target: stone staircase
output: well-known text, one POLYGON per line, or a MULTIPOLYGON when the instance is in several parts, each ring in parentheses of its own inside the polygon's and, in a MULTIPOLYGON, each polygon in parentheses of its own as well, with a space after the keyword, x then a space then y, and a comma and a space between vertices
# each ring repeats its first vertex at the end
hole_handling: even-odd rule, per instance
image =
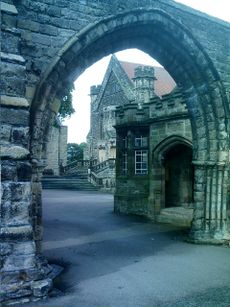
POLYGON ((43 189, 63 189, 68 190, 87 191, 97 191, 98 189, 88 181, 87 177, 81 176, 51 176, 47 176, 42 178, 42 185, 43 189))

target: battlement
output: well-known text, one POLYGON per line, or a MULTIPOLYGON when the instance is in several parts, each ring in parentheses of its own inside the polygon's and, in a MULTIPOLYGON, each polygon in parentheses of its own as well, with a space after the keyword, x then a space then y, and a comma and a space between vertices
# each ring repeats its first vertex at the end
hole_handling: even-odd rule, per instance
POLYGON ((162 100, 157 97, 153 97, 150 101, 150 118, 157 119, 164 117, 174 116, 176 115, 187 114, 187 108, 184 97, 181 93, 179 88, 177 87, 172 93, 162 96, 162 100))
POLYGON ((98 95, 100 91, 101 87, 101 85, 94 85, 90 87, 90 96, 94 95, 98 95))
POLYGON ((154 68, 151 66, 139 66, 135 68, 135 77, 132 79, 143 78, 150 78, 155 79, 154 72, 154 68))
POLYGON ((185 117, 183 116, 188 116, 187 105, 186 107, 185 99, 181 92, 179 88, 177 88, 170 94, 164 95, 161 100, 157 95, 153 97, 146 103, 132 103, 117 107, 116 110, 116 126, 122 125, 135 124, 158 120, 161 120, 169 117, 180 116, 185 117))

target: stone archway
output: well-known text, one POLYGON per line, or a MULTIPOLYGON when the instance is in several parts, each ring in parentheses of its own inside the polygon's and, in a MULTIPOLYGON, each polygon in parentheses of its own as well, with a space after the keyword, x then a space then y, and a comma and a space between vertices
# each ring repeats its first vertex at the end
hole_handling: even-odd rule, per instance
MULTIPOLYGON (((12 211, 11 206, 17 206, 19 200, 23 203, 22 214, 15 215, 16 223, 12 225, 12 220, 4 216, 4 226, 1 234, 4 240, 3 251, 4 255, 3 276, 5 283, 3 291, 5 298, 32 294, 37 285, 31 281, 44 279, 48 288, 50 284, 46 277, 47 271, 38 258, 41 252, 42 225, 41 202, 41 187, 40 180, 46 144, 46 137, 51 122, 58 109, 65 88, 86 68, 104 56, 122 49, 136 47, 148 53, 159 61, 171 74, 185 95, 193 133, 193 162, 195 169, 195 182, 194 191, 195 211, 191 234, 195 241, 204 241, 223 240, 228 232, 228 223, 226 211, 228 181, 229 177, 229 100, 226 93, 230 82, 222 71, 223 64, 217 53, 219 46, 209 42, 202 44, 201 39, 208 35, 209 24, 212 29, 215 22, 199 15, 194 16, 171 2, 161 1, 150 1, 147 7, 134 9, 128 1, 123 7, 116 3, 120 13, 113 15, 116 11, 98 0, 99 16, 86 15, 86 22, 82 23, 74 35, 68 34, 67 41, 53 51, 36 35, 39 29, 43 32, 56 33, 55 20, 58 10, 50 12, 50 16, 45 27, 37 22, 27 25, 24 16, 28 12, 20 2, 18 6, 19 15, 17 25, 9 18, 4 19, 8 27, 18 26, 18 32, 8 30, 10 39, 14 34, 19 45, 18 35, 23 33, 23 39, 31 39, 35 45, 21 48, 12 48, 12 53, 21 53, 24 58, 17 55, 3 58, 11 64, 4 68, 5 79, 3 85, 5 96, 2 103, 6 105, 3 116, 8 117, 11 125, 24 127, 19 131, 5 131, 6 145, 1 153, 4 159, 4 184, 3 199, 7 214, 12 211), (25 93, 24 87, 32 84, 36 92, 35 96, 29 92, 32 87, 27 87, 27 96, 33 101, 29 109, 29 102, 22 98, 25 93), (19 78, 17 90, 12 91, 12 74, 19 78), (196 16, 203 23, 201 32, 196 21, 196 16), (13 101, 6 97, 15 95, 20 98, 13 101), (11 66, 17 62, 17 74, 11 66), (30 135, 28 131, 28 117, 30 117, 30 135), (30 150, 25 149, 28 145, 28 139, 30 139, 30 150), (24 140, 17 138, 18 133, 23 136, 24 140), (31 183, 31 163, 32 165, 32 186, 31 183), (41 60, 43 65, 40 70, 41 60), (16 112, 14 108, 20 108, 16 112)), ((229 38, 225 25, 217 25, 223 36, 222 44, 227 44, 229 38)), ((33 1, 27 1, 32 7, 34 12, 39 9, 33 1)), ((8 9, 10 16, 18 13, 10 5, 8 9)), ((68 20, 66 16, 61 19, 64 28, 68 20)), ((68 13, 77 16, 69 6, 68 13)), ((46 12, 45 3, 40 9, 46 12)), ((220 39, 218 30, 215 38, 220 39)))
POLYGON ((222 186, 227 186, 227 171, 226 164, 228 157, 228 141, 227 126, 225 114, 228 110, 225 93, 217 72, 211 60, 201 45, 186 28, 174 18, 165 12, 158 9, 144 10, 142 9, 120 14, 101 21, 75 36, 59 54, 57 58, 47 71, 47 76, 41 81, 33 106, 32 120, 34 121, 31 146, 31 151, 35 160, 41 160, 43 144, 37 145, 44 137, 49 126, 49 120, 63 90, 68 82, 72 81, 88 66, 101 57, 115 51, 131 47, 136 47, 148 53, 158 60, 169 72, 180 86, 183 93, 186 97, 188 111, 192 126, 194 151, 195 181, 194 197, 195 201, 195 216, 193 226, 194 238, 203 240, 204 232, 211 239, 217 235, 223 237, 227 226, 226 213, 226 197, 217 199, 216 192, 213 187, 213 182, 208 181, 208 177, 219 176, 218 193, 227 193, 222 190, 222 186), (209 210, 210 203, 220 203, 213 208, 213 212, 210 217, 209 210), (218 224, 215 218, 217 211, 220 212, 220 207, 223 214, 219 215, 218 224), (210 197, 205 197, 208 192, 210 197))

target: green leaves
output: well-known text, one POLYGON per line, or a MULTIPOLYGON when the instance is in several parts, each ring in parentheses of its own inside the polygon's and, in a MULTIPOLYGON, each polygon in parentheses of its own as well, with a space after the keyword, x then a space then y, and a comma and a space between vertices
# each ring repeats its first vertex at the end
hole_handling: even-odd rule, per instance
POLYGON ((67 159, 68 163, 70 163, 77 160, 83 160, 83 156, 84 148, 86 147, 86 143, 82 142, 84 143, 79 144, 73 143, 68 143, 67 146, 67 159))
POLYGON ((58 115, 58 118, 62 121, 65 119, 69 118, 75 111, 72 104, 72 93, 74 89, 74 85, 72 84, 67 87, 64 95, 62 99, 61 104, 58 115))

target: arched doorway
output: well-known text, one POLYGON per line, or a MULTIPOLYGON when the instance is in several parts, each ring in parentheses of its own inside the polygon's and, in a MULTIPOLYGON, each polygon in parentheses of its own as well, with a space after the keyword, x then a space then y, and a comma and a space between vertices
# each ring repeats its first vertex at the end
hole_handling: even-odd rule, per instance
POLYGON ((192 150, 187 146, 183 144, 178 145, 173 147, 168 151, 164 154, 165 179, 165 208, 174 207, 186 207, 184 208, 192 207, 193 201, 193 187, 194 175, 192 163, 192 150))

